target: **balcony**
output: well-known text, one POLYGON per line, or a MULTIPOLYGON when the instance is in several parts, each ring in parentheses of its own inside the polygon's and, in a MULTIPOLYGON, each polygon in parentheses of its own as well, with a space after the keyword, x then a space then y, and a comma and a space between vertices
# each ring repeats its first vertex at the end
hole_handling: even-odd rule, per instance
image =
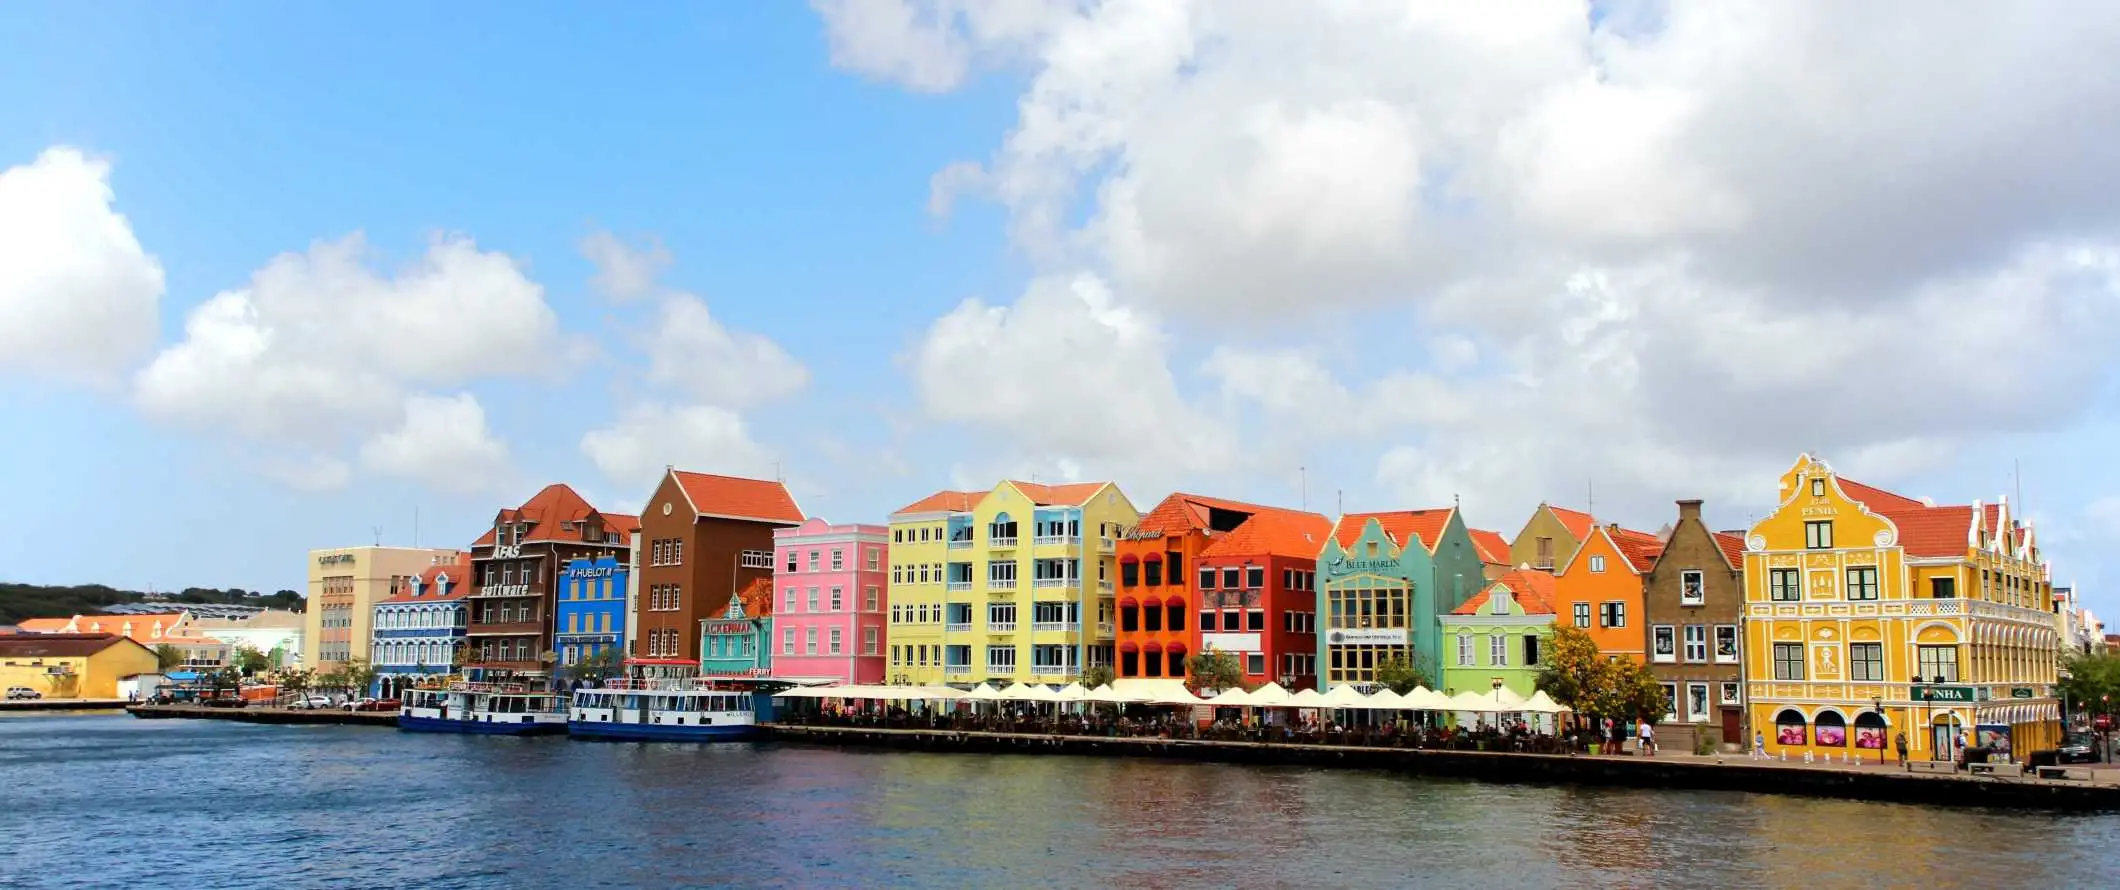
POLYGON ((990 634, 1013 634, 1017 629, 1017 625, 1014 621, 1005 623, 990 623, 987 629, 990 634))
POLYGON ((1115 543, 1113 538, 1100 538, 1099 547, 1100 551, 1108 553, 1115 551, 1115 543))
POLYGON ((1077 538, 1062 535, 1034 536, 1033 546, 1065 546, 1077 543, 1077 538))
POLYGON ((1012 591, 1016 589, 1017 585, 1017 580, 1012 578, 1004 579, 998 579, 990 578, 987 584, 988 591, 1012 591))
POLYGON ((973 582, 969 581, 948 581, 945 589, 951 592, 966 592, 973 589, 973 582))
POLYGON ((970 632, 972 628, 971 622, 951 622, 945 625, 945 632, 955 633, 960 632, 970 632))
POLYGON ((1099 637, 1108 638, 1115 636, 1115 629, 1113 624, 1109 622, 1100 622, 1097 626, 1097 633, 1099 637))
POLYGON ((944 675, 950 677, 968 677, 971 672, 971 666, 967 664, 954 664, 944 666, 944 675))
POLYGON ((947 548, 951 550, 970 549, 973 545, 973 541, 969 539, 953 539, 948 542, 947 548))
POLYGON ((1073 622, 1032 622, 1032 632, 1073 632, 1079 630, 1078 625, 1073 622))
POLYGON ((546 630, 543 621, 531 621, 479 623, 472 624, 468 629, 466 635, 471 637, 490 636, 523 636, 540 635, 546 630))
POLYGON ((1065 588, 1074 587, 1079 584, 1078 579, 1064 578, 1036 578, 1033 582, 1033 588, 1065 588))
POLYGON ((999 537, 994 537, 989 539, 988 543, 991 548, 999 549, 1012 548, 1016 547, 1018 543, 1018 539, 1014 536, 1005 538, 999 537))
POLYGON ((1067 676, 1075 671, 1072 667, 1061 665, 1033 665, 1029 672, 1034 676, 1067 676))
POLYGON ((1102 597, 1110 597, 1114 596, 1115 586, 1112 580, 1106 579, 1102 579, 1097 582, 1098 593, 1102 597))

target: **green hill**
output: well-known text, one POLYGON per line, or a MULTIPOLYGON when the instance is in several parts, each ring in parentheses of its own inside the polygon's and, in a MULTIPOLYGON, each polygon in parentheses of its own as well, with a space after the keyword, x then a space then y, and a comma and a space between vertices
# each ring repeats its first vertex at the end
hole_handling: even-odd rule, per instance
POLYGON ((0 625, 12 624, 24 619, 44 617, 62 617, 99 612, 112 605, 153 602, 179 608, 188 604, 218 604, 301 610, 305 604, 302 596, 294 590, 282 590, 269 594, 238 589, 187 588, 180 592, 152 598, 143 592, 117 589, 102 585, 53 586, 0 582, 0 625))

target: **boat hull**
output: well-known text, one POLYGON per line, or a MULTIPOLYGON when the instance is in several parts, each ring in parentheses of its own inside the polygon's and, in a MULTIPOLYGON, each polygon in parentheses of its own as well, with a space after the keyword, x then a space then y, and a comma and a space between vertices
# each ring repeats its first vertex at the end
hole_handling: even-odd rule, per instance
POLYGON ((734 742, 752 740, 760 735, 758 726, 742 724, 691 726, 574 721, 567 724, 567 730, 571 737, 593 740, 674 741, 697 742, 734 742))
POLYGON ((567 724, 560 722, 515 722, 481 721, 400 715, 398 723, 400 730, 416 732, 525 736, 561 734, 567 732, 567 724))

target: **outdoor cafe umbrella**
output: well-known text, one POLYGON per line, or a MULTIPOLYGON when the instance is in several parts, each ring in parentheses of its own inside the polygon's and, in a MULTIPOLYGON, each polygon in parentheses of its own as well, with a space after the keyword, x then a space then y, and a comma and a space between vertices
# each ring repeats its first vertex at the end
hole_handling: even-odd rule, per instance
POLYGON ((1539 690, 1523 705, 1522 710, 1529 712, 1545 714, 1557 714, 1571 710, 1556 702, 1543 690, 1539 690))
POLYGON ((1303 689, 1291 695, 1283 705, 1287 707, 1314 709, 1330 707, 1325 696, 1314 689, 1303 689))
POLYGON ((1056 700, 1063 702, 1079 702, 1087 700, 1088 692, 1078 683, 1071 683, 1054 694, 1056 700))
POLYGON ((1277 683, 1270 682, 1247 693, 1250 702, 1253 706, 1270 707, 1276 707, 1285 706, 1290 697, 1288 691, 1277 683))
POLYGON ((1240 687, 1234 687, 1223 691, 1206 702, 1217 707, 1246 707, 1253 706, 1257 703, 1251 699, 1251 695, 1240 687))

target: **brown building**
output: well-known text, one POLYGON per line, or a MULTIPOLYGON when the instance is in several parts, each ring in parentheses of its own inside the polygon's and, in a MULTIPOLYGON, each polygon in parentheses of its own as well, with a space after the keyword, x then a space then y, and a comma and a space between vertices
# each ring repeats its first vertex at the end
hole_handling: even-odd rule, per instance
POLYGON ((608 557, 625 560, 631 535, 640 528, 637 516, 599 512, 567 485, 553 483, 519 507, 499 511, 492 527, 471 546, 473 571, 466 636, 466 664, 486 680, 549 681, 554 655, 554 599, 558 574, 569 560, 608 557))
POLYGON ((637 626, 628 630, 632 644, 627 663, 639 674, 667 673, 690 676, 698 672, 700 620, 722 615, 731 597, 754 582, 773 580, 774 529, 801 525, 805 517, 786 487, 778 482, 669 470, 642 511, 640 552, 642 559, 634 574, 639 583, 637 626))
POLYGON ((1645 580, 1644 625, 1648 632, 1648 663, 1672 704, 1659 740, 1674 751, 1691 751, 1697 734, 1704 732, 1721 742, 1743 745, 1745 738, 1742 673, 1744 665, 1740 624, 1745 601, 1742 536, 1733 532, 1712 532, 1702 520, 1700 500, 1679 500, 1679 518, 1645 580))

